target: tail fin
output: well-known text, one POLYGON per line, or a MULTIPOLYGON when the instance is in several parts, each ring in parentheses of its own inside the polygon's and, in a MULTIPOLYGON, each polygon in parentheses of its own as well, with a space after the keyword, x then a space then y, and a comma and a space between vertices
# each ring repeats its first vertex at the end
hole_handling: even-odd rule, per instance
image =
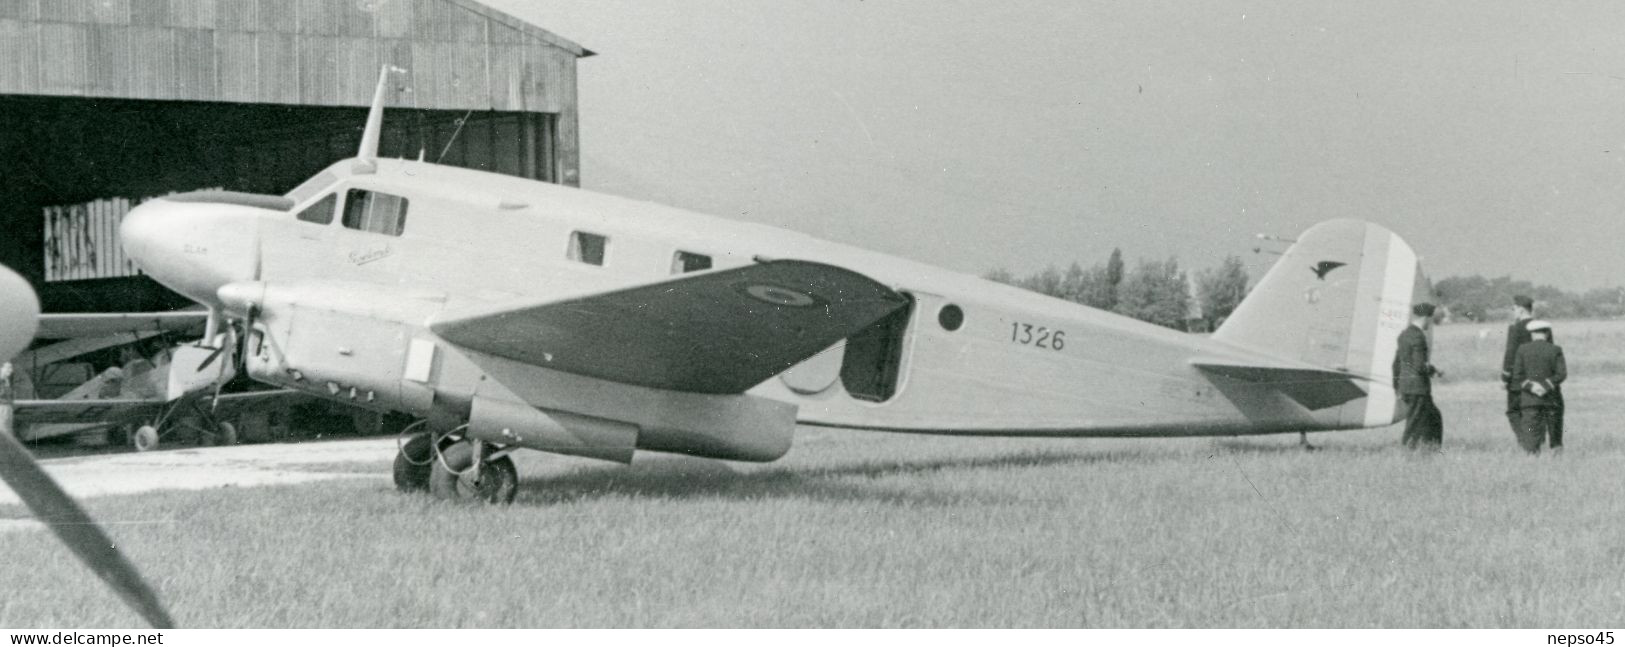
POLYGON ((1378 225, 1356 220, 1342 219, 1320 223, 1303 233, 1215 333, 1214 339, 1281 358, 1300 361, 1367 379, 1368 395, 1359 411, 1345 411, 1345 420, 1365 427, 1393 423, 1397 414, 1391 383, 1391 362, 1413 303, 1433 302, 1434 296, 1413 249, 1394 233, 1378 225))

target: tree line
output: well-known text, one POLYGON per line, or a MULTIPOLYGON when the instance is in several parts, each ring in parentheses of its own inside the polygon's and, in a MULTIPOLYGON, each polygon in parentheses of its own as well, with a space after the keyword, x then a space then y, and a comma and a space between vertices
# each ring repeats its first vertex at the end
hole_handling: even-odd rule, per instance
POLYGON ((1616 287, 1592 289, 1584 292, 1570 292, 1548 285, 1536 285, 1528 281, 1504 276, 1493 278, 1474 275, 1449 277, 1433 283, 1437 297, 1451 319, 1477 322, 1507 320, 1511 318, 1512 298, 1516 295, 1526 295, 1535 300, 1537 315, 1543 318, 1560 319, 1583 318, 1617 318, 1625 315, 1625 288, 1616 287))
POLYGON ((1164 260, 1139 259, 1132 269, 1126 269, 1120 249, 1114 249, 1106 260, 1086 268, 1074 260, 1064 271, 1052 265, 1030 275, 1018 276, 1003 268, 997 268, 985 274, 984 278, 1178 330, 1203 331, 1212 330, 1232 312, 1249 290, 1249 277, 1239 257, 1229 256, 1217 267, 1197 272, 1194 283, 1175 257, 1164 260))

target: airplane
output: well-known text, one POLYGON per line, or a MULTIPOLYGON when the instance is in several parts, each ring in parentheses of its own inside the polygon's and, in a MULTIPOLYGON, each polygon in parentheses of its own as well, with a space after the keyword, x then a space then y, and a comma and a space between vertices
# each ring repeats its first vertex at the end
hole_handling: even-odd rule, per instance
MULTIPOLYGON (((123 601, 157 629, 174 627, 172 618, 153 590, 105 533, 35 461, 27 450, 10 432, 9 419, 0 415, 0 477, 79 559, 120 596, 123 601)), ((6 362, 32 342, 38 323, 39 307, 37 298, 25 280, 10 269, 0 266, 0 362, 6 362)))
POLYGON ((781 229, 515 177, 377 155, 389 70, 381 72, 357 157, 335 162, 284 196, 208 191, 166 196, 134 208, 120 225, 125 251, 147 275, 247 330, 240 353, 248 375, 265 383, 371 409, 409 413, 419 420, 405 434, 393 470, 397 488, 456 500, 513 501, 519 480, 509 454, 523 448, 629 463, 638 449, 746 461, 773 461, 790 450, 796 425, 944 435, 1064 437, 1224 436, 1381 427, 1401 419, 1388 367, 1412 304, 1433 299, 1417 255, 1398 235, 1376 224, 1347 219, 1325 221, 1304 232, 1212 336, 1191 335, 966 275, 781 229))
POLYGON ((161 344, 168 334, 195 335, 205 328, 208 312, 201 310, 136 313, 40 314, 36 339, 53 341, 13 357, 16 381, 13 406, 16 437, 28 442, 104 429, 123 432, 136 451, 155 450, 165 435, 194 431, 199 438, 234 445, 239 437, 232 420, 243 414, 287 405, 305 398, 293 391, 261 389, 221 393, 219 388, 235 376, 235 367, 216 361, 224 345, 234 343, 225 332, 212 335, 193 343, 165 344, 156 353, 136 353, 133 359, 88 380, 58 398, 41 398, 27 368, 48 366, 86 354, 122 346, 125 353, 156 338, 161 344))

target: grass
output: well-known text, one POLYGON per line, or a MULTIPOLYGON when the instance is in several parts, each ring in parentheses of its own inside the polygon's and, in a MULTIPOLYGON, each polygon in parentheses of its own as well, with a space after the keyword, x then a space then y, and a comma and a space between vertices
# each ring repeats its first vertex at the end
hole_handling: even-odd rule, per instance
MULTIPOLYGON (((1531 459, 1516 453, 1496 381, 1451 381, 1436 389, 1447 423, 1443 454, 1418 456, 1397 448, 1398 428, 1311 435, 1322 451, 1302 452, 1294 436, 1150 440, 963 439, 809 430, 786 460, 762 466, 655 456, 629 467, 521 453, 521 497, 509 508, 455 506, 392 491, 384 462, 342 468, 376 470, 377 480, 92 499, 88 505, 160 589, 183 627, 826 627, 1581 627, 1619 624, 1625 604, 1625 543, 1618 540, 1625 509, 1625 435, 1619 427, 1625 375, 1578 372, 1570 388, 1568 455, 1531 459)), ((139 622, 43 531, 2 533, 0 626, 128 626, 139 622)), ((1452 374, 1499 361, 1499 346, 1468 355, 1441 329, 1438 358, 1452 374)), ((1622 328, 1562 338, 1572 357, 1618 352, 1601 346, 1622 328)))

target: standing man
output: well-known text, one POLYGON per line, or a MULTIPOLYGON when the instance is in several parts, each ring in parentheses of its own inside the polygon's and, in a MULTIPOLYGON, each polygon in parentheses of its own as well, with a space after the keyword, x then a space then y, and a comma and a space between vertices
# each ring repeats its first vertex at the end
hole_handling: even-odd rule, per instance
MULTIPOLYGON (((1502 379, 1507 392, 1506 417, 1515 436, 1521 436, 1524 424, 1521 412, 1522 391, 1519 384, 1512 379, 1513 366, 1518 348, 1532 339, 1528 327, 1534 316, 1533 299, 1524 295, 1513 296, 1514 310, 1514 321, 1508 328, 1502 371, 1502 379)), ((1562 447, 1562 437, 1564 413, 1565 408, 1561 390, 1559 389, 1548 398, 1551 404, 1547 426, 1550 447, 1556 452, 1562 447)), ((1548 340, 1555 343, 1555 339, 1548 327, 1548 340)))
POLYGON ((1517 295, 1512 298, 1514 321, 1508 327, 1501 377, 1507 394, 1506 417, 1515 436, 1521 437, 1523 425, 1520 409, 1521 395, 1521 388, 1512 378, 1515 359, 1519 346, 1532 340, 1527 325, 1533 318, 1533 301, 1529 296, 1517 295))
POLYGON ((1437 451, 1442 443, 1442 415, 1431 398, 1431 377, 1442 374, 1430 364, 1428 340, 1425 332, 1431 325, 1435 307, 1429 303, 1417 303, 1412 309, 1409 326, 1400 334, 1392 369, 1394 388, 1401 397, 1407 412, 1402 444, 1409 449, 1429 449, 1437 451))
POLYGON ((1551 433, 1554 453, 1561 451, 1561 430, 1552 431, 1551 426, 1560 399, 1558 395, 1561 383, 1566 379, 1566 362, 1561 347, 1551 343, 1551 328, 1548 322, 1533 319, 1526 325, 1533 339, 1517 348, 1511 380, 1519 388, 1521 417, 1523 424, 1518 433, 1519 446, 1532 455, 1538 455, 1543 441, 1551 433))

